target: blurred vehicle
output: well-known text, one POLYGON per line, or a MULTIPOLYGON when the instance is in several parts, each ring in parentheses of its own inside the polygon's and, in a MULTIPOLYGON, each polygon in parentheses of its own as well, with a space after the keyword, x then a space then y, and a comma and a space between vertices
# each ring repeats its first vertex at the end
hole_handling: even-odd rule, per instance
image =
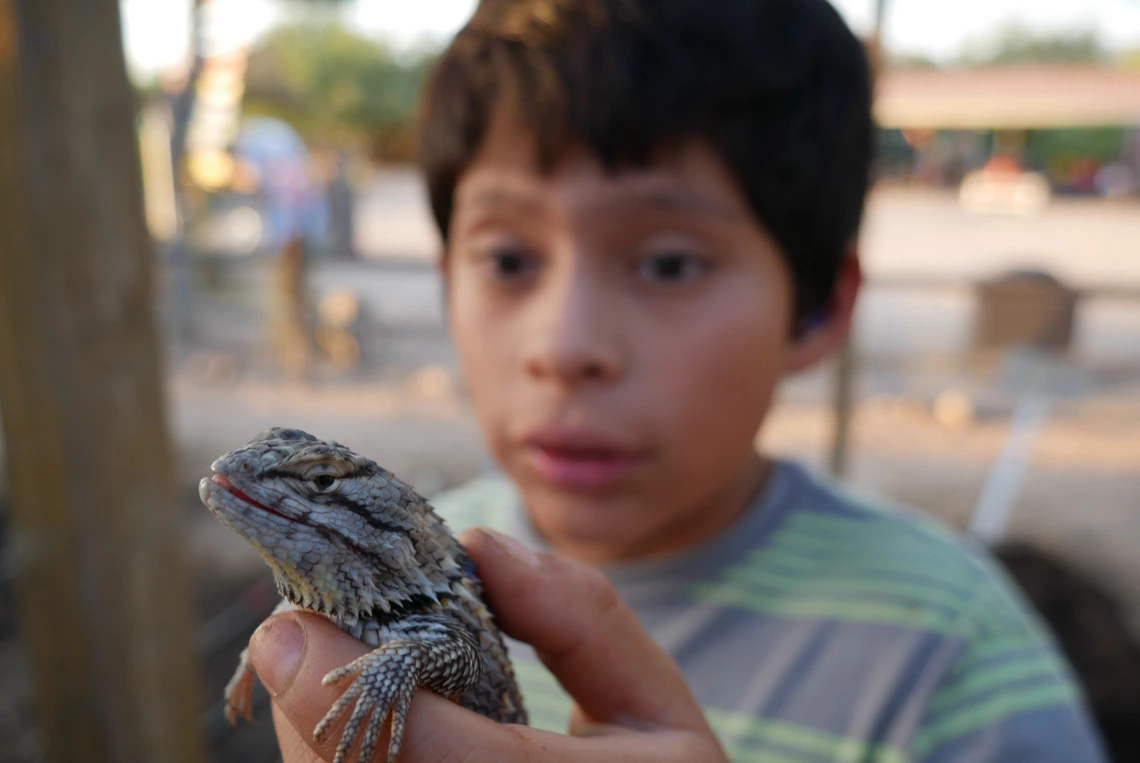
POLYGON ((959 204, 968 211, 981 214, 996 214, 1029 215, 1041 212, 1048 204, 1052 196, 1050 185, 1046 177, 1041 173, 1026 171, 1018 161, 1008 156, 995 156, 982 168, 966 174, 959 188, 959 204))

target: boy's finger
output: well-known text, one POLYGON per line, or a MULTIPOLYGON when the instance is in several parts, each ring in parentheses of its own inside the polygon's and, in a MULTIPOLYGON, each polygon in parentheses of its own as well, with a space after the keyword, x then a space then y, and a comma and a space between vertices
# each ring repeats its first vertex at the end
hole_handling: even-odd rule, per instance
POLYGON ((276 703, 271 703, 274 726, 282 763, 325 763, 325 759, 321 758, 313 748, 311 736, 307 738, 295 728, 276 703))
POLYGON ((625 728, 610 727, 590 738, 582 739, 515 725, 501 726, 471 713, 465 713, 477 722, 468 732, 453 728, 435 729, 433 733, 416 733, 409 738, 400 760, 417 763, 438 763, 442 761, 461 761, 469 763, 579 763, 584 760, 593 763, 689 763, 696 760, 705 763, 728 763, 713 736, 690 731, 670 730, 652 733, 635 732, 625 728))
POLYGON ((547 554, 536 554, 509 537, 480 528, 464 533, 461 539, 474 559, 496 616, 510 636, 533 645, 540 657, 592 722, 638 727, 661 727, 708 732, 708 726, 676 663, 650 638, 631 609, 623 602, 601 572, 590 566, 547 554))

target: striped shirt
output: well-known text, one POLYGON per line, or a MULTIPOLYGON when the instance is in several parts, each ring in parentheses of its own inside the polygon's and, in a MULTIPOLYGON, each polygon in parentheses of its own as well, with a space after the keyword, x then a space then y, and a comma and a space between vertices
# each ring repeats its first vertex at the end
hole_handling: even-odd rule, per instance
MULTIPOLYGON (((1102 763, 1106 756, 1070 669, 1045 628, 989 555, 930 519, 874 502, 819 480, 794 463, 778 462, 764 491, 732 527, 713 540, 668 559, 606 567, 604 571, 656 641, 677 661, 732 760, 738 763, 865 763, 1030 761, 1045 763, 1102 763)), ((546 549, 508 480, 489 476, 432 500, 455 530, 480 524, 506 532, 535 548, 546 549)), ((566 731, 571 701, 526 645, 511 641, 511 651, 534 727, 566 731)))

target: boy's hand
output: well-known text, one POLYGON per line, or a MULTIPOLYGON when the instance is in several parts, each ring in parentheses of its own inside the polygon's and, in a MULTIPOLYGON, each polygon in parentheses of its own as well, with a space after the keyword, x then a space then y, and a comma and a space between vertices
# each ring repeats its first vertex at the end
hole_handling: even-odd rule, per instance
MULTIPOLYGON (((543 661, 577 702, 568 736, 488 720, 430 692, 419 691, 409 711, 401 761, 612 761, 727 761, 676 665, 653 641, 599 570, 551 555, 534 553, 507 537, 476 529, 461 538, 479 567, 479 573, 500 623, 508 634, 534 646, 543 661)), ((255 634, 249 647, 253 665, 273 696, 274 719, 284 763, 331 761, 339 735, 333 732, 321 746, 312 741, 312 730, 345 687, 323 687, 321 677, 370 650, 318 615, 293 612, 272 617, 255 634)), ((387 739, 377 744, 376 760, 385 759, 387 739)))

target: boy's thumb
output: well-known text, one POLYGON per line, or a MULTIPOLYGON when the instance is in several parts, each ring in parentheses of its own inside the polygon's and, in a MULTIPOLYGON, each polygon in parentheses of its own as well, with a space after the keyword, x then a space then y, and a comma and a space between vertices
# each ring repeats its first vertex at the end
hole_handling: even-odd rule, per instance
POLYGON ((255 632, 250 643, 250 656, 258 676, 271 695, 276 697, 291 686, 306 650, 307 642, 304 629, 294 616, 286 614, 267 619, 255 632))
POLYGON ((321 681, 327 673, 351 662, 369 651, 365 644, 345 633, 322 616, 306 612, 285 612, 267 619, 252 636, 249 648, 250 659, 259 678, 272 696, 275 707, 299 733, 312 750, 329 761, 339 742, 343 719, 321 744, 314 743, 312 731, 347 687, 345 683, 325 687, 321 681))

